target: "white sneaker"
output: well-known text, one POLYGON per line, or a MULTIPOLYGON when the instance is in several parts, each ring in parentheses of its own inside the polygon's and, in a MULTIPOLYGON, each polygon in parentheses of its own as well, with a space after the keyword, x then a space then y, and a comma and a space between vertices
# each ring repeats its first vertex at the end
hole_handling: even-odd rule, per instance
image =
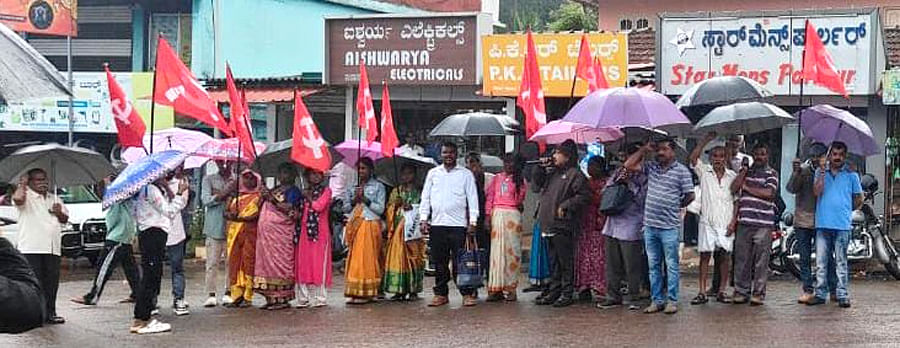
POLYGON ((306 308, 310 307, 310 303, 307 301, 300 301, 298 300, 295 306, 297 308, 306 308))
POLYGON ((213 296, 211 296, 207 298, 203 305, 205 307, 215 307, 217 304, 216 298, 213 296))
POLYGON ((222 304, 224 305, 233 303, 233 300, 227 295, 223 295, 222 299, 221 300, 222 304))
POLYGON ((183 299, 180 299, 175 301, 175 303, 173 307, 174 314, 177 316, 181 316, 190 314, 187 305, 183 299))
POLYGON ((316 308, 323 307, 327 306, 327 302, 323 301, 315 301, 312 305, 312 307, 316 308))
POLYGON ((151 316, 159 316, 160 314, 160 312, 158 308, 151 310, 151 316))
POLYGON ((166 332, 171 331, 171 324, 161 322, 155 319, 153 319, 146 325, 137 330, 137 334, 150 334, 166 332))

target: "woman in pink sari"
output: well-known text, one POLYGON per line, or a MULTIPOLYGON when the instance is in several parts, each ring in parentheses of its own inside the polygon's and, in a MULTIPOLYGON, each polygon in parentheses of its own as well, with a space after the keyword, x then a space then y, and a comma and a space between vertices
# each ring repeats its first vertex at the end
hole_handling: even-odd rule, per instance
POLYGON ((302 193, 294 184, 296 173, 295 167, 289 163, 284 163, 278 167, 278 186, 271 190, 263 188, 262 193, 263 202, 258 222, 258 230, 253 290, 266 297, 266 304, 263 309, 277 310, 290 307, 288 302, 294 298, 295 273, 294 268, 294 236, 298 210, 302 197, 302 193))
POLYGON ((302 215, 300 224, 296 257, 297 307, 302 308, 327 306, 327 289, 332 283, 331 237, 329 216, 331 201, 331 191, 324 183, 324 173, 309 168, 306 172, 306 177, 309 187, 305 190, 301 210, 302 215))

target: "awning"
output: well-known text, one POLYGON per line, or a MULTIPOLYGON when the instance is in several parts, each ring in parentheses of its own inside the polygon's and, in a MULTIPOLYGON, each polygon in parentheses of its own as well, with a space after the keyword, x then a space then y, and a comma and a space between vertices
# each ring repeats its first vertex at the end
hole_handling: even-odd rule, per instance
MULTIPOLYGON (((286 102, 293 101, 294 95, 294 87, 257 87, 249 86, 245 89, 245 93, 248 103, 257 103, 286 102)), ((217 102, 226 104, 230 103, 227 89, 213 90, 209 91, 211 98, 217 102)), ((305 97, 323 91, 324 87, 320 88, 300 88, 301 97, 305 97)))

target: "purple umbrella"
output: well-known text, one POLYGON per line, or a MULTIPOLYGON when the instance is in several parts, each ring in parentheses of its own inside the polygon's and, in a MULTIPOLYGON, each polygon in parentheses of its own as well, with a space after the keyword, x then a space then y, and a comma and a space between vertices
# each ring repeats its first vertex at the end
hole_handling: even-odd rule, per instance
POLYGON ((562 120, 570 122, 586 124, 596 128, 611 127, 639 127, 664 130, 670 134, 682 136, 690 134, 692 126, 688 118, 664 95, 651 91, 635 88, 623 88, 619 87, 595 91, 583 98, 570 109, 562 120))
POLYGON ((588 144, 596 141, 603 142, 611 142, 623 137, 624 133, 616 127, 595 128, 581 123, 573 123, 560 120, 556 120, 548 123, 535 133, 529 140, 536 142, 544 142, 548 144, 559 144, 568 139, 573 139, 576 143, 583 144, 588 144))
POLYGON ((360 157, 367 157, 375 161, 383 157, 381 143, 376 141, 372 141, 370 145, 367 141, 362 141, 362 143, 355 139, 351 139, 343 142, 335 146, 335 150, 343 156, 343 162, 351 166, 356 166, 360 157))
POLYGON ((876 141, 870 128, 866 122, 847 111, 829 105, 821 104, 800 111, 800 125, 804 136, 825 144, 830 144, 838 140, 846 144, 849 152, 863 156, 870 156, 880 152, 880 146, 876 141))

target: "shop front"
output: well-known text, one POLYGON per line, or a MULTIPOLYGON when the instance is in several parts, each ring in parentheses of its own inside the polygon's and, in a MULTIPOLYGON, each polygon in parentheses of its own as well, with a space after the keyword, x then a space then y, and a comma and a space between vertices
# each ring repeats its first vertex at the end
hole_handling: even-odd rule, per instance
MULTIPOLYGON (((829 10, 778 12, 747 12, 668 14, 662 16, 657 39, 657 84, 663 94, 676 97, 703 80, 717 76, 744 76, 756 81, 776 95, 769 102, 793 113, 815 104, 829 104, 849 111, 869 124, 878 142, 885 143, 888 113, 880 98, 876 98, 877 82, 884 65, 883 39, 877 10, 863 10, 829 10), (807 82, 801 85, 805 24, 807 20, 815 26, 840 75, 850 96, 846 98, 837 95, 823 87, 807 82)), ((748 149, 755 143, 762 142, 770 145, 770 165, 779 171, 782 185, 781 194, 791 212, 793 208, 793 196, 783 189, 790 176, 791 161, 795 158, 800 140, 799 124, 793 123, 782 128, 745 136, 748 149)), ((883 153, 865 158, 851 158, 859 172, 873 174, 884 186, 885 158, 883 153)), ((879 196, 875 205, 879 214, 884 211, 883 196, 879 196)))

